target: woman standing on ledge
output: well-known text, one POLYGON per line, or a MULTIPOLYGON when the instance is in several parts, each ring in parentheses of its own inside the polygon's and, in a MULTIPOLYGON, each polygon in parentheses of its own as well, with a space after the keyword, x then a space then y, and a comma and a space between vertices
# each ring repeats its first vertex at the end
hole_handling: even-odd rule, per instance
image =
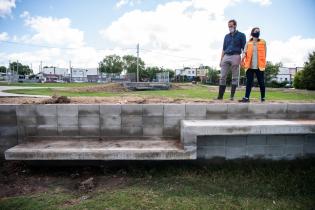
POLYGON ((246 43, 246 45, 244 49, 244 53, 242 61, 242 67, 245 69, 246 73, 247 82, 246 85, 246 90, 245 97, 241 100, 238 102, 243 102, 245 103, 250 101, 249 99, 253 83, 254 78, 254 74, 256 74, 257 78, 260 88, 261 98, 261 102, 265 102, 265 89, 264 76, 264 72, 266 65, 266 42, 262 39, 259 38, 260 34, 260 28, 256 27, 252 29, 251 34, 252 38, 246 43))

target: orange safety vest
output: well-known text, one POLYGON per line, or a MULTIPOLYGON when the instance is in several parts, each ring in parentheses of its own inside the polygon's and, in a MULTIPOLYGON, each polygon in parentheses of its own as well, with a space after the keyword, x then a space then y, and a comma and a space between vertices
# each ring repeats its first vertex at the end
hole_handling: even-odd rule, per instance
MULTIPOLYGON (((266 43, 263 39, 259 39, 261 40, 257 41, 257 55, 258 61, 257 63, 259 70, 264 71, 266 66, 266 43)), ((245 70, 250 69, 252 60, 254 44, 252 43, 255 41, 248 41, 247 44, 247 49, 245 53, 245 55, 242 62, 242 66, 243 66, 245 70)))

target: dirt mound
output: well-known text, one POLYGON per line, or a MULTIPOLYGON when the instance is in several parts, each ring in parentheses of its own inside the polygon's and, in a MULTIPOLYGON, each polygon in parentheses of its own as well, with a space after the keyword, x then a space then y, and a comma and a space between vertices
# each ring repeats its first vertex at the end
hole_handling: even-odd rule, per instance
POLYGON ((69 98, 66 96, 53 96, 50 98, 42 101, 43 104, 66 104, 71 102, 70 98, 69 98))
POLYGON ((83 87, 69 88, 64 89, 67 91, 74 92, 106 92, 115 93, 128 92, 129 90, 121 85, 122 84, 116 83, 110 83, 108 84, 103 84, 87 86, 83 87))

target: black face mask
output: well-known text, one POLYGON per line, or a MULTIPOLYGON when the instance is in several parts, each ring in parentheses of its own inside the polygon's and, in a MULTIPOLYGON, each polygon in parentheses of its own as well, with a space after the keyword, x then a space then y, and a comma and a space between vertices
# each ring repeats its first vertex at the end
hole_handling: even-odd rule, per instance
POLYGON ((255 38, 259 38, 260 34, 260 32, 253 32, 251 35, 255 38))

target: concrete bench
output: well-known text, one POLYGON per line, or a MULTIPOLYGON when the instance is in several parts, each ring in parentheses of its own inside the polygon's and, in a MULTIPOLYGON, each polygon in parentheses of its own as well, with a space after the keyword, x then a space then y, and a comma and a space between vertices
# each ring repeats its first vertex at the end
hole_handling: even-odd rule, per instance
POLYGON ((221 136, 250 135, 296 135, 315 134, 315 120, 276 120, 266 119, 262 120, 244 119, 237 120, 181 120, 181 141, 185 147, 197 146, 197 136, 221 136))
POLYGON ((152 137, 142 138, 131 137, 125 138, 112 137, 109 139, 82 138, 78 139, 72 138, 48 137, 34 137, 29 139, 25 142, 17 145, 5 151, 5 156, 6 160, 171 160, 196 159, 196 147, 183 147, 179 140, 167 138, 154 138, 152 137))

